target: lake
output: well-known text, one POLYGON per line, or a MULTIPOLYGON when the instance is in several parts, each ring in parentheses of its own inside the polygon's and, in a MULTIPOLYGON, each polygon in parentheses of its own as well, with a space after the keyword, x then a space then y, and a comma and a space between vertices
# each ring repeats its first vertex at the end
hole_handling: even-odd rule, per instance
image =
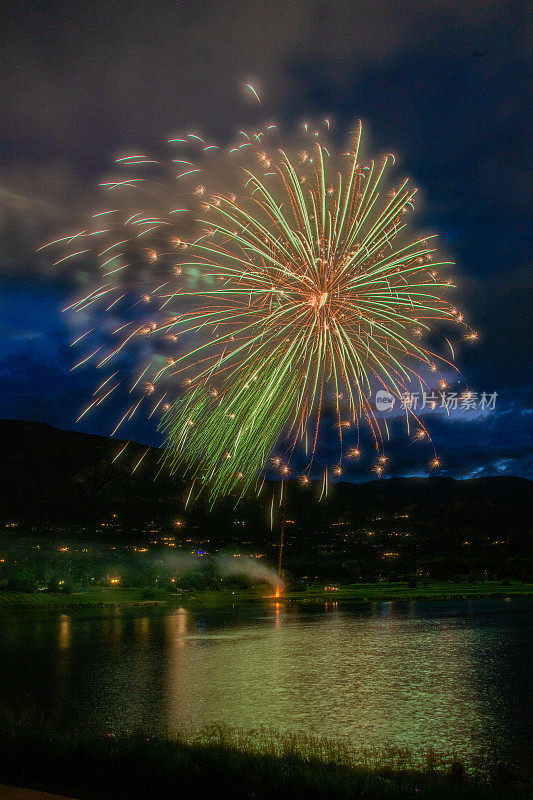
POLYGON ((301 731, 327 737, 341 737, 366 748, 385 744, 417 750, 431 746, 470 759, 488 751, 497 757, 518 758, 527 739, 531 636, 531 600, 500 600, 328 605, 313 610, 284 604, 206 612, 93 609, 67 613, 1 610, 0 643, 3 664, 0 673, 0 703, 10 707, 29 705, 42 709, 47 716, 111 731, 139 728, 164 734, 218 722, 249 729, 262 725, 285 731, 301 731))

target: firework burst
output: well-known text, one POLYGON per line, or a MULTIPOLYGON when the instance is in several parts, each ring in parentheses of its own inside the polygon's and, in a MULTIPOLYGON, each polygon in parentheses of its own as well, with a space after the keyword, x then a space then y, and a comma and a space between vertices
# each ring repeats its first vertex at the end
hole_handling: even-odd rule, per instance
MULTIPOLYGON (((132 346, 142 367, 130 390, 140 392, 117 425, 113 433, 151 399, 150 415, 162 413, 161 425, 167 436, 166 462, 172 469, 188 472, 199 486, 208 485, 212 501, 221 494, 259 487, 273 453, 281 452, 273 464, 283 478, 290 475, 293 453, 305 454, 306 464, 298 473, 307 481, 323 425, 335 428, 338 446, 331 476, 341 476, 343 458, 358 459, 361 452, 352 435, 364 423, 371 430, 376 446, 375 474, 382 475, 386 462, 382 452, 386 423, 375 414, 372 400, 375 389, 385 389, 398 399, 415 385, 423 390, 430 386, 428 376, 451 363, 424 344, 435 327, 444 322, 459 325, 464 340, 475 336, 445 296, 453 282, 438 273, 451 262, 439 260, 431 239, 409 237, 406 216, 413 209, 415 192, 406 180, 394 189, 386 187, 384 174, 395 158, 364 162, 360 152, 361 128, 359 124, 346 153, 333 157, 318 132, 305 125, 304 146, 281 149, 274 126, 253 134, 242 133, 236 146, 225 152, 193 133, 173 140, 180 153, 172 162, 173 183, 155 160, 140 154, 119 159, 121 166, 160 171, 142 179, 119 176, 103 184, 123 201, 92 219, 99 224, 65 239, 74 250, 55 264, 94 252, 103 281, 69 308, 78 311, 99 306, 116 317, 120 307, 123 315, 112 334, 120 338, 114 346, 99 348, 80 359, 78 366, 97 356, 99 368, 107 368, 132 346), (351 436, 350 447, 344 448, 343 437, 351 436)), ((82 415, 105 400, 119 385, 115 373, 107 377, 82 415)), ((416 439, 430 439, 422 422, 416 418, 416 439)), ((431 466, 440 464, 434 452, 431 466)), ((407 407, 407 420, 416 413, 407 407)))

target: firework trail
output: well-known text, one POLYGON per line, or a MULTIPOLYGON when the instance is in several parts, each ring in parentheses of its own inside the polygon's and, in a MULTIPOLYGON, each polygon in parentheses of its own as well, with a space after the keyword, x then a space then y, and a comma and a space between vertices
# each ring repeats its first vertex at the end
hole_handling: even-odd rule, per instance
MULTIPOLYGON (((75 367, 90 361, 109 373, 82 414, 103 402, 120 386, 119 367, 126 355, 140 367, 130 387, 132 402, 112 433, 131 420, 141 406, 158 417, 167 437, 166 464, 193 477, 198 489, 206 485, 212 501, 222 494, 260 488, 268 465, 287 478, 295 452, 305 453, 306 464, 299 476, 307 484, 321 432, 334 416, 338 448, 331 476, 342 475, 343 459, 360 457, 359 443, 346 449, 342 437, 366 424, 374 437, 376 452, 375 474, 382 475, 387 460, 382 450, 387 424, 375 415, 372 399, 377 388, 400 398, 415 386, 424 391, 450 362, 425 344, 442 323, 458 325, 464 340, 477 337, 445 297, 453 282, 439 273, 452 262, 439 260, 431 238, 410 237, 405 217, 413 209, 416 190, 405 179, 395 188, 386 185, 385 174, 395 157, 366 162, 360 152, 361 124, 353 135, 347 152, 336 154, 323 141, 329 127, 324 132, 304 125, 303 145, 284 149, 275 125, 254 133, 240 132, 235 146, 224 150, 193 133, 169 140, 177 152, 169 166, 142 154, 123 156, 117 162, 125 172, 101 184, 110 194, 114 205, 94 215, 88 228, 50 243, 70 248, 54 265, 91 255, 98 265, 99 278, 84 296, 70 305, 69 311, 91 313, 91 327, 107 340, 93 351, 83 333, 76 340, 86 348, 75 367), (133 167, 142 169, 141 177, 130 177, 133 167)), ((431 440, 413 409, 406 408, 406 417, 416 419, 417 439, 431 440)), ((431 467, 439 464, 434 452, 431 467)))

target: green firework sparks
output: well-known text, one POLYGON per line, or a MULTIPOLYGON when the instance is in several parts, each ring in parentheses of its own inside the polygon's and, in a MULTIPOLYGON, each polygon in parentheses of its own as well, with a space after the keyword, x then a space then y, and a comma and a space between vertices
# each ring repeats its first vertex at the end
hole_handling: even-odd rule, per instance
MULTIPOLYGON (((194 208, 174 207, 168 192, 158 199, 160 208, 131 215, 125 208, 104 212, 114 220, 102 231, 85 231, 69 239, 77 245, 75 257, 94 248, 81 249, 88 236, 112 238, 114 244, 98 250, 98 264, 107 279, 70 308, 80 311, 103 301, 115 315, 117 305, 134 290, 150 309, 150 318, 131 320, 118 329, 122 339, 98 361, 101 369, 138 339, 165 342, 166 356, 158 352, 141 372, 133 386, 144 390, 141 399, 133 403, 116 427, 131 418, 145 398, 157 395, 151 414, 163 412, 161 425, 167 436, 166 462, 172 471, 185 472, 215 500, 220 495, 259 487, 271 459, 282 475, 289 475, 292 455, 297 447, 307 455, 301 478, 308 480, 324 419, 335 413, 339 449, 331 471, 340 476, 344 459, 360 455, 358 447, 344 447, 345 432, 367 424, 374 436, 377 454, 382 453, 383 421, 375 417, 372 394, 379 387, 399 398, 415 384, 424 390, 446 360, 424 344, 440 320, 462 325, 464 340, 476 337, 444 295, 453 283, 439 274, 450 262, 436 260, 431 238, 409 238, 405 215, 413 208, 415 192, 406 179, 395 189, 386 187, 385 174, 393 155, 364 164, 360 154, 360 124, 346 153, 333 158, 316 131, 308 145, 289 156, 287 149, 268 146, 268 131, 249 135, 222 157, 239 176, 238 194, 227 191, 227 179, 211 179, 203 161, 189 161, 189 149, 199 140, 203 160, 219 149, 193 134, 173 141, 186 149, 186 157, 173 160, 182 194, 194 208), (145 276, 154 283, 141 294, 138 288, 145 276), (206 184, 195 185, 200 173, 206 174, 206 184), (175 342, 177 352, 169 356, 167 348, 175 342)), ((115 381, 108 377, 83 414, 114 391, 115 381)), ((143 188, 136 178, 108 182, 110 190, 143 188)), ((121 159, 127 166, 155 163, 139 155, 121 159)), ((418 439, 427 438, 427 431, 412 409, 405 412, 416 420, 418 439)), ((380 475, 386 459, 381 455, 373 469, 380 475)), ((439 466, 435 453, 431 466, 439 466)))

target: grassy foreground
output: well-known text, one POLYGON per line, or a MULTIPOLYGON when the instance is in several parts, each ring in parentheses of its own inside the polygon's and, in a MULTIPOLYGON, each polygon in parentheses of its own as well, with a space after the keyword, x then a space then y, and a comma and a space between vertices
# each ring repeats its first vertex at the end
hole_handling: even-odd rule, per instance
POLYGON ((435 800, 524 800, 529 796, 530 781, 504 764, 484 765, 466 769, 464 764, 451 758, 439 758, 431 751, 416 757, 397 749, 354 754, 346 745, 307 736, 280 736, 271 731, 260 730, 244 733, 214 726, 183 739, 150 738, 140 733, 116 736, 79 730, 66 731, 4 712, 0 727, 0 782, 57 792, 85 800, 146 800, 154 798, 175 797, 185 800, 212 798, 219 800, 345 800, 401 800, 414 797, 435 800))
MULTIPOLYGON (((254 603, 272 599, 273 589, 263 585, 259 587, 232 590, 228 589, 174 593, 156 589, 97 587, 78 592, 66 593, 31 593, 8 591, 0 591, 0 607, 25 607, 63 609, 90 606, 183 606, 187 608, 213 608, 254 603)), ((533 584, 517 581, 481 581, 477 582, 457 581, 443 581, 410 587, 407 582, 388 582, 382 581, 377 583, 333 584, 327 588, 320 586, 309 587, 304 591, 285 592, 279 601, 300 604, 318 604, 337 601, 350 602, 374 602, 488 598, 507 598, 533 595, 533 584)))

